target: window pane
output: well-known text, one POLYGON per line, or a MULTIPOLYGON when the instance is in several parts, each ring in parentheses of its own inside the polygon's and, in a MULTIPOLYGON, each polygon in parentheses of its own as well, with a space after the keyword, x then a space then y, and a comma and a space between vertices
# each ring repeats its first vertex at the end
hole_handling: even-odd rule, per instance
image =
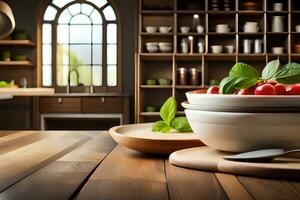
POLYGON ((86 86, 90 86, 91 84, 91 66, 89 65, 80 65, 82 66, 78 66, 79 79, 79 83, 80 83, 86 86))
POLYGON ((69 63, 69 46, 67 45, 57 45, 57 54, 56 58, 58 66, 59 65, 68 65, 69 63))
POLYGON ((52 66, 50 65, 43 65, 42 70, 42 74, 43 78, 42 76, 43 82, 43 86, 52 86, 52 66))
POLYGON ((91 64, 91 45, 72 45, 71 43, 70 48, 70 65, 76 65, 91 64))
POLYGON ((89 25, 71 25, 70 28, 70 43, 78 43, 83 44, 81 43, 86 43, 90 44, 91 42, 91 26, 89 25))
POLYGON ((65 9, 61 14, 58 19, 58 23, 61 24, 67 24, 69 23, 72 16, 71 15, 68 10, 69 9, 65 9))
POLYGON ((115 45, 107 45, 107 64, 117 64, 117 46, 115 45))
POLYGON ((42 39, 43 43, 48 43, 49 45, 52 41, 52 28, 50 24, 43 24, 42 33, 43 38, 42 39))
POLYGON ((89 16, 94 9, 91 5, 84 3, 82 4, 81 5, 81 12, 89 16))
POLYGON ((116 44, 117 42, 117 25, 115 24, 108 24, 107 27, 107 43, 111 43, 116 44))
POLYGON ((45 12, 44 16, 44 20, 46 20, 50 21, 54 20, 56 15, 57 11, 54 7, 50 6, 48 6, 45 12))
POLYGON ((117 86, 117 66, 115 65, 108 65, 107 68, 107 86, 117 86))
POLYGON ((91 21, 89 17, 83 14, 79 14, 75 16, 71 19, 70 24, 91 24, 91 21))
POLYGON ((93 43, 102 43, 102 36, 103 38, 102 33, 102 25, 94 25, 93 28, 93 43))
POLYGON ((93 64, 102 64, 102 45, 93 45, 93 64))
POLYGON ((57 81, 57 85, 60 86, 65 86, 67 85, 68 77, 69 67, 66 65, 57 65, 57 69, 56 67, 57 72, 56 77, 57 81))
POLYGON ((96 86, 102 86, 102 66, 93 66, 93 85, 96 86))
POLYGON ((69 43, 69 26, 67 25, 58 25, 57 28, 57 41, 58 43, 62 43, 66 44, 69 43))
POLYGON ((52 64, 52 45, 43 45, 43 50, 42 48, 43 54, 42 52, 43 57, 42 55, 43 64, 52 64))
POLYGON ((59 7, 60 8, 61 8, 70 2, 74 0, 53 0, 52 3, 59 7))
POLYGON ((100 8, 106 4, 108 2, 105 0, 88 0, 88 1, 93 3, 94 4, 99 8, 100 8))
POLYGON ((111 6, 107 6, 103 11, 103 12, 105 16, 106 20, 116 20, 116 16, 114 11, 112 7, 111 6))
POLYGON ((91 19, 93 24, 102 24, 102 18, 99 12, 95 9, 90 16, 91 19))
POLYGON ((76 14, 80 13, 80 5, 81 4, 78 3, 74 4, 68 7, 68 9, 72 15, 76 15, 76 14))

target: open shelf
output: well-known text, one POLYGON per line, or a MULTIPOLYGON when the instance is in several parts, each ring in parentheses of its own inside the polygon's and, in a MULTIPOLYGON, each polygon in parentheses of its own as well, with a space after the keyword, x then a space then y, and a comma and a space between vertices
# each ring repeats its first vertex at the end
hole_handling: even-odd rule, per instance
POLYGON ((33 67, 33 63, 32 63, 29 61, 0 61, 0 66, 20 66, 29 67, 33 67))
POLYGON ((29 40, 0 40, 0 45, 3 46, 25 46, 34 47, 36 44, 29 40))
POLYGON ((172 88, 172 85, 142 85, 139 87, 146 89, 168 89, 172 88))

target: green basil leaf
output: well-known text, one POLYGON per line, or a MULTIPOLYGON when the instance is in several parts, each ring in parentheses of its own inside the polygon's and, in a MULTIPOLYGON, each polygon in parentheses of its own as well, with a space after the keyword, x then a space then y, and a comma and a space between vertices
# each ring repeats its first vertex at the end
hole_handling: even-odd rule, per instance
POLYGON ((300 65, 297 63, 292 62, 285 65, 281 70, 276 73, 274 77, 276 81, 277 81, 284 84, 289 84, 300 83, 300 65))
POLYGON ((245 63, 239 62, 241 63, 236 63, 231 69, 229 73, 229 77, 238 77, 240 78, 242 77, 257 78, 258 80, 259 76, 259 75, 256 69, 249 65, 245 63))
POLYGON ((161 117, 167 125, 170 125, 171 120, 175 117, 177 110, 177 103, 175 99, 176 98, 170 97, 168 99, 163 105, 160 110, 160 115, 161 117))
POLYGON ((180 132, 192 132, 192 130, 190 126, 186 117, 178 117, 174 118, 171 122, 171 126, 174 130, 175 129, 180 132))
POLYGON ((169 126, 167 126, 161 129, 162 134, 163 133, 168 133, 170 131, 171 127, 169 126))
POLYGON ((162 120, 155 122, 152 126, 152 131, 155 132, 156 132, 160 131, 164 128, 169 126, 163 121, 162 120))
POLYGON ((252 86, 256 85, 256 84, 258 80, 257 78, 241 77, 243 78, 237 78, 235 81, 234 85, 235 89, 247 89, 251 87, 252 86))
POLYGON ((262 79, 267 80, 271 79, 276 73, 278 70, 280 63, 279 59, 271 61, 268 63, 267 63, 262 72, 262 79))
POLYGON ((237 78, 238 77, 226 77, 220 82, 219 89, 219 93, 224 94, 232 94, 236 91, 235 86, 235 82, 237 78))

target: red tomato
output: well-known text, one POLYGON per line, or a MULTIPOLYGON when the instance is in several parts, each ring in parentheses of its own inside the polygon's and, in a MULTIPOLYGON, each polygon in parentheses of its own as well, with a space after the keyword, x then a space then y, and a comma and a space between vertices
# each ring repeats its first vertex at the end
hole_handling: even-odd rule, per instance
POLYGON ((207 94, 219 94, 219 87, 217 86, 212 86, 207 90, 207 94))
POLYGON ((269 79, 271 80, 268 80, 265 82, 274 86, 278 83, 277 81, 273 80, 269 79))
POLYGON ((300 95, 300 84, 291 84, 293 85, 288 85, 286 88, 286 94, 289 95, 300 95))
POLYGON ((286 89, 284 85, 280 83, 279 83, 274 86, 276 91, 276 94, 279 95, 285 95, 286 93, 286 89))
POLYGON ((266 84, 261 85, 257 87, 256 88, 254 92, 254 95, 276 95, 276 90, 274 86, 270 84, 266 83, 266 84))
POLYGON ((254 91, 256 87, 251 87, 247 89, 243 89, 239 90, 237 94, 240 95, 253 95, 254 93, 254 91))

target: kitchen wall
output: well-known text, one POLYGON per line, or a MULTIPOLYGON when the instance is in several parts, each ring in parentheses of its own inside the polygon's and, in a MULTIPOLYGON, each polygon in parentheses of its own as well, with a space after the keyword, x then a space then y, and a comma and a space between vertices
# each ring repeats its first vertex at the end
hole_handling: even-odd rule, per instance
MULTIPOLYGON (((123 91, 132 95, 134 94, 134 60, 135 44, 136 40, 135 31, 136 20, 135 16, 136 12, 136 0, 112 0, 115 2, 120 15, 121 21, 122 43, 121 45, 122 49, 123 91)), ((0 116, 0 129, 10 129, 17 126, 14 124, 18 123, 17 129, 30 129, 31 127, 32 121, 28 120, 28 117, 32 116, 31 110, 32 102, 31 98, 18 98, 17 100, 13 100, 2 102, 0 102, 0 114, 2 109, 5 114, 4 118, 0 116), (17 116, 26 117, 26 120, 16 119, 17 116), (14 105, 19 105, 19 107, 15 107, 14 105)), ((28 33, 33 41, 36 41, 36 13, 37 15, 39 4, 44 0, 3 0, 11 6, 16 20, 16 30, 23 30, 28 33)), ((7 80, 14 79, 18 85, 20 80, 23 77, 27 77, 29 86, 36 86, 35 69, 0 69, 0 80, 7 80)), ((36 58, 36 53, 35 49, 29 49, 16 49, 15 51, 28 54, 34 63, 36 58)))

